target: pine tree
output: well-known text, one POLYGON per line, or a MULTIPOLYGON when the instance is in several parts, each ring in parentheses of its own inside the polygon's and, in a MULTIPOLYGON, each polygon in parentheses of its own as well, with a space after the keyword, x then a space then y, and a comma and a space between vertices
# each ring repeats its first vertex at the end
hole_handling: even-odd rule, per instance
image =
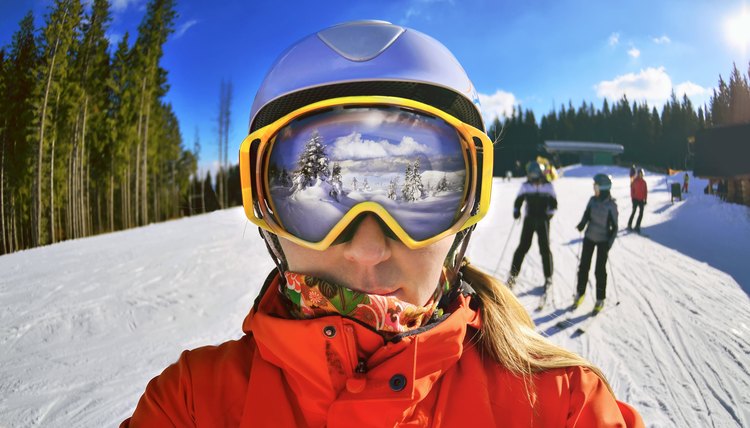
POLYGON ((435 193, 445 192, 449 190, 449 186, 447 178, 447 174, 444 174, 437 184, 435 189, 435 193))
POLYGON ((392 200, 396 201, 398 198, 397 193, 398 177, 393 177, 389 182, 387 189, 387 197, 392 200))
POLYGON ((420 167, 421 167, 419 158, 413 163, 412 174, 412 178, 413 182, 412 187, 414 194, 414 199, 422 199, 425 195, 425 191, 421 176, 420 167))
MULTIPOLYGON (((53 132, 55 123, 54 110, 49 106, 56 96, 60 96, 63 82, 67 75, 70 59, 68 52, 75 40, 78 26, 81 18, 82 8, 79 0, 56 0, 51 12, 46 21, 42 39, 42 51, 40 71, 40 86, 38 90, 39 104, 36 137, 37 155, 35 163, 36 179, 34 190, 34 220, 32 224, 32 238, 34 246, 46 244, 50 240, 43 222, 43 212, 44 208, 43 195, 44 191, 42 177, 46 170, 44 154, 47 149, 49 135, 44 135, 49 131, 53 132)), ((54 146, 50 152, 54 154, 54 146)), ((52 167, 49 174, 53 173, 52 167)))
POLYGON ((34 33, 33 16, 30 11, 20 22, 19 29, 13 36, 2 71, 5 76, 5 91, 0 103, 2 127, 3 167, 6 187, 3 206, 8 208, 4 213, 4 247, 10 252, 26 247, 30 242, 30 229, 26 226, 31 224, 32 218, 28 202, 31 198, 32 181, 33 137, 33 123, 36 116, 36 109, 34 105, 36 77, 39 59, 34 33))
POLYGON ((325 152, 322 138, 316 129, 312 133, 300 155, 297 162, 297 170, 295 171, 294 180, 296 190, 302 190, 314 184, 316 180, 327 181, 330 173, 328 165, 329 160, 325 152))
MULTIPOLYGON (((335 162, 332 167, 330 185, 331 183, 331 189, 329 193, 336 201, 340 201, 339 197, 343 194, 343 184, 341 172, 341 167, 339 163, 335 162)), ((282 172, 286 174, 286 169, 282 172)))
POLYGON ((411 202, 414 201, 413 178, 413 168, 411 163, 407 163, 407 165, 404 176, 404 184, 402 187, 402 199, 407 202, 411 202))

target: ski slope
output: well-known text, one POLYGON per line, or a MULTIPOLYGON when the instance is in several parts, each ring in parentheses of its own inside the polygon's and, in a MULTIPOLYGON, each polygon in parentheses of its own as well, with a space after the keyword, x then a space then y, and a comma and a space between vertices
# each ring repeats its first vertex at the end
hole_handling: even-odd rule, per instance
MULTIPOLYGON (((148 381, 177 359, 182 350, 240 337, 242 321, 272 264, 254 227, 248 224, 240 207, 132 230, 57 244, 0 257, 0 427, 92 427, 115 426, 132 412, 148 381)), ((613 193, 620 207, 620 229, 624 229, 630 212, 629 181, 626 169, 575 166, 562 171, 565 176, 554 182, 560 207, 551 224, 551 243, 554 260, 554 282, 547 308, 535 312, 544 279, 536 241, 527 255, 515 290, 542 332, 555 342, 582 354, 603 369, 619 398, 637 407, 649 427, 750 427, 750 239, 750 208, 724 203, 702 193, 701 180, 691 179, 692 192, 683 200, 670 204, 665 175, 647 175, 650 193, 642 226, 644 236, 621 233, 611 251, 607 307, 583 335, 575 335, 575 328, 586 322, 582 311, 572 316, 573 327, 559 331, 554 324, 568 316, 561 310, 572 302, 581 235, 575 228, 592 193, 592 175, 603 170, 614 176, 613 193)), ((491 210, 475 233, 468 254, 472 263, 505 278, 520 234, 520 224, 512 221, 512 204, 522 179, 495 180, 491 210)), ((583 308, 592 308, 594 291, 589 289, 583 308)))

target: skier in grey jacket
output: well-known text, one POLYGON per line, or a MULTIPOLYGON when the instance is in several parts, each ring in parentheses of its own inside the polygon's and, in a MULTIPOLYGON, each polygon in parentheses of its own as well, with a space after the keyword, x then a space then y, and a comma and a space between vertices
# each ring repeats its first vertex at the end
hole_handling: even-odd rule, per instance
POLYGON ((606 296, 606 282, 607 278, 606 265, 609 251, 616 237, 618 228, 618 210, 616 202, 610 195, 611 179, 607 174, 597 174, 594 178, 594 184, 595 196, 591 197, 581 220, 577 227, 580 232, 588 225, 583 241, 583 245, 578 272, 577 293, 572 308, 576 308, 582 303, 586 288, 590 266, 594 248, 598 250, 595 270, 596 284, 596 303, 593 311, 594 315, 602 310, 606 296))

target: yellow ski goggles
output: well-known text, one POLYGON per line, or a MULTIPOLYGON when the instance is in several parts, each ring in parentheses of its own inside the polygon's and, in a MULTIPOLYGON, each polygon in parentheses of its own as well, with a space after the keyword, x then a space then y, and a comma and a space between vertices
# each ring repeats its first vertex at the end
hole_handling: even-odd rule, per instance
POLYGON ((305 106, 252 133, 243 140, 240 150, 240 174, 244 209, 247 217, 253 224, 304 247, 321 251, 333 244, 361 214, 372 213, 389 229, 388 236, 395 237, 412 249, 425 247, 478 222, 489 209, 492 179, 493 147, 485 133, 434 107, 408 99, 380 96, 352 96, 325 100, 305 106))

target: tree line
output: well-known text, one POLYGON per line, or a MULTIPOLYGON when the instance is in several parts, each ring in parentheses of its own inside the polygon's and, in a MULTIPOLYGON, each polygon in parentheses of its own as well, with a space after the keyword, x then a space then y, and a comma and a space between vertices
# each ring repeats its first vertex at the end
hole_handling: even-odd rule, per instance
POLYGON ((9 45, 0 49, 0 228, 2 240, 0 252, 4 253, 98 233, 124 229, 179 216, 185 209, 196 167, 197 154, 183 148, 178 121, 170 105, 163 100, 168 89, 167 72, 159 64, 167 37, 172 33, 176 16, 174 0, 150 0, 133 44, 127 33, 112 50, 106 34, 111 21, 109 0, 94 0, 85 9, 80 0, 54 0, 40 30, 34 29, 34 16, 30 11, 22 20, 9 45))
MULTIPOLYGON (((496 142, 495 175, 503 175, 506 170, 513 170, 516 161, 526 162, 543 153, 540 147, 548 140, 607 142, 622 144, 625 149, 619 160, 627 164, 635 163, 664 169, 669 168, 677 169, 692 168, 692 160, 687 139, 701 129, 724 125, 750 122, 750 64, 744 76, 735 65, 727 83, 721 75, 708 104, 696 107, 687 96, 677 97, 674 91, 660 111, 644 102, 630 102, 625 95, 610 106, 609 101, 605 99, 600 109, 585 101, 576 109, 571 102, 545 115, 538 122, 532 110, 524 110, 519 106, 513 110, 512 115, 501 122, 497 117, 489 126, 488 135, 496 142)), ((577 155, 562 155, 558 162, 562 164, 577 162, 577 155)))

